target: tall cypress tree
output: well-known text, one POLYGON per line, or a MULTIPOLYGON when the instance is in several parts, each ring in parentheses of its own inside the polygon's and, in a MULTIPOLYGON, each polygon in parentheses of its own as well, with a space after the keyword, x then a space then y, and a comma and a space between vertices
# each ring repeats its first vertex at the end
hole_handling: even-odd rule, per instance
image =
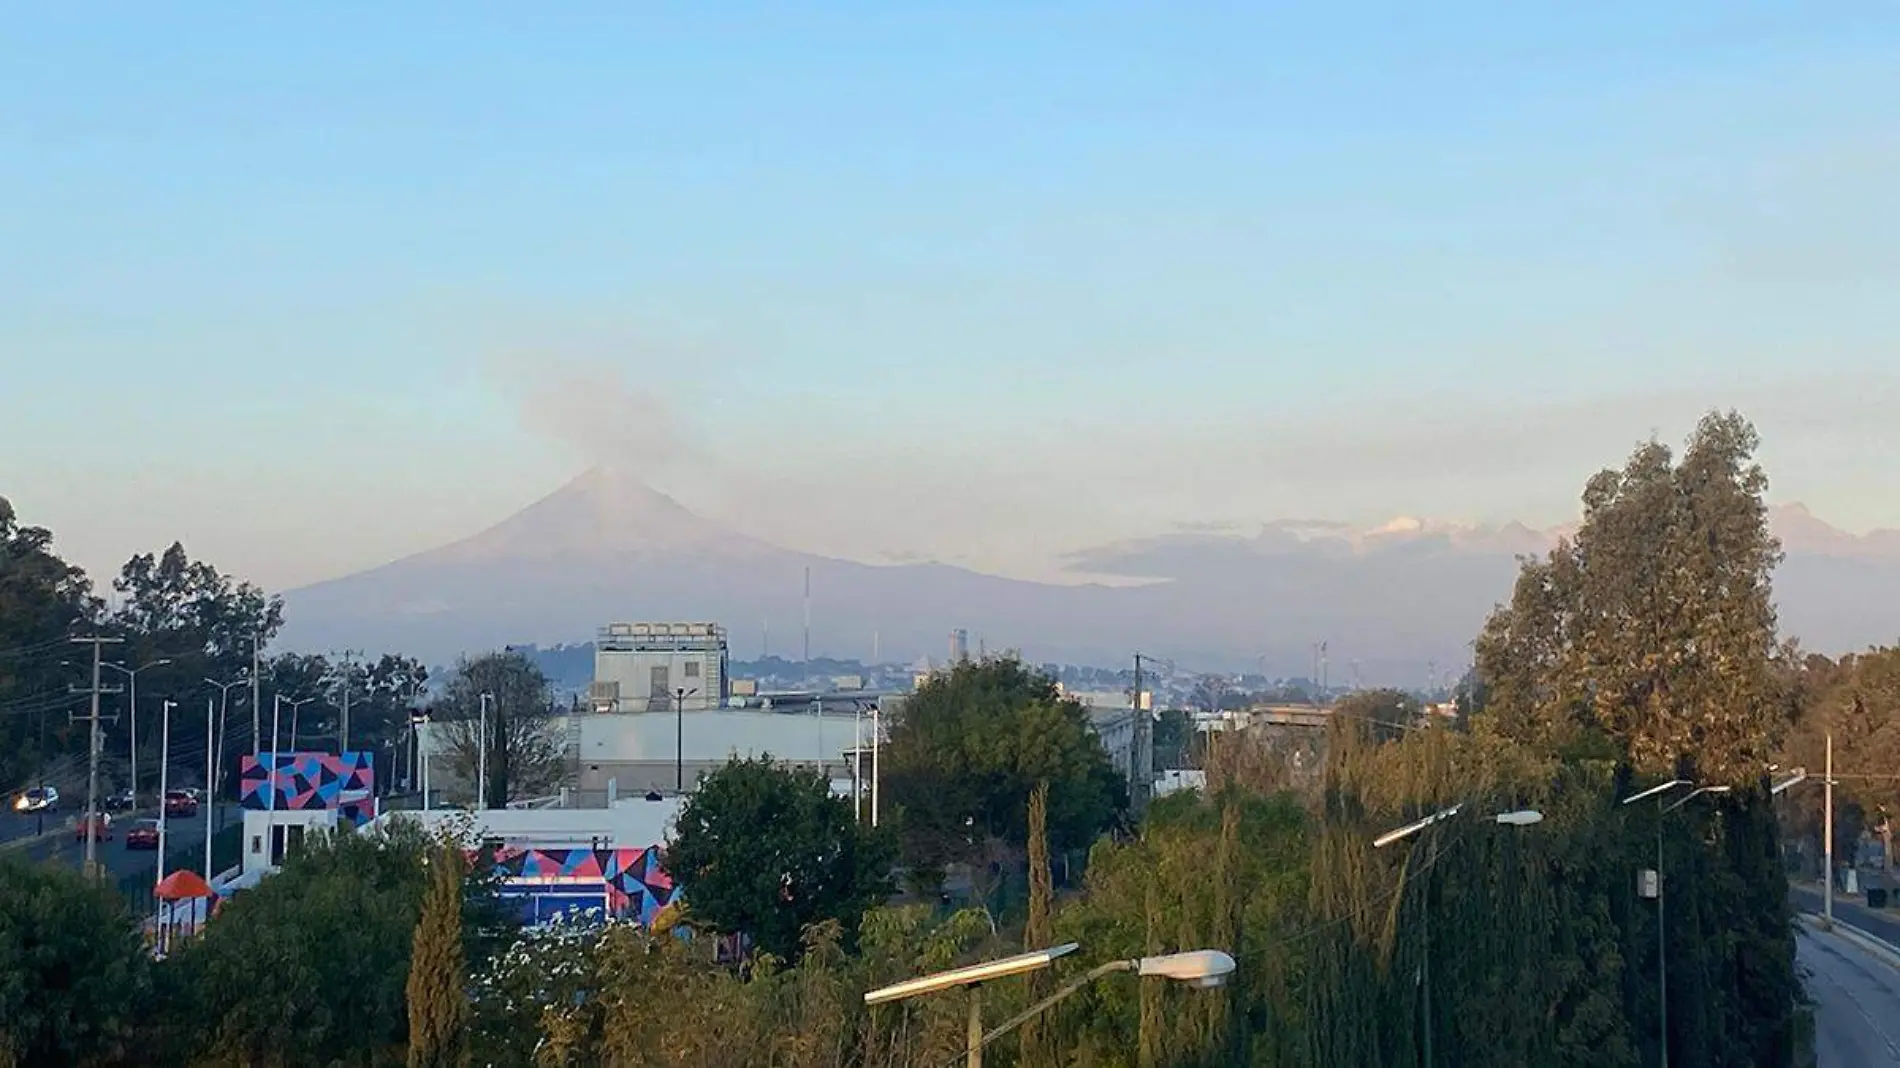
MULTIPOLYGON (((1053 916, 1054 900, 1047 827, 1049 783, 1043 779, 1031 792, 1028 809, 1028 916, 1024 934, 1025 952, 1046 948, 1054 942, 1053 916)), ((1055 1064, 1041 1020, 1032 1020, 1023 1025, 1021 1043, 1022 1061, 1026 1064, 1055 1064)), ((1054 981, 1045 969, 1030 973, 1028 995, 1032 1002, 1048 995, 1054 981)))
POLYGON ((409 1022, 408 1068, 464 1068, 468 1064, 466 970, 461 923, 464 863, 459 851, 447 845, 433 856, 430 880, 414 936, 411 966, 406 988, 409 1022))

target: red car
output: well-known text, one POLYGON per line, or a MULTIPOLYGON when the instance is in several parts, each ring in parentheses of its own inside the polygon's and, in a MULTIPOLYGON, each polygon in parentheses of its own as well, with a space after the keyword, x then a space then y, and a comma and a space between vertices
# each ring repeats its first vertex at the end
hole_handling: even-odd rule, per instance
POLYGON ((184 790, 171 790, 166 792, 163 803, 165 814, 169 817, 192 817, 197 815, 199 810, 198 800, 191 792, 184 790))
POLYGON ((160 843, 160 838, 157 820, 139 820, 139 822, 126 834, 125 847, 129 850, 158 850, 160 843))
POLYGON ((82 816, 75 829, 75 839, 84 842, 88 836, 88 829, 92 831, 93 841, 109 840, 113 837, 111 816, 103 813, 98 813, 89 819, 82 816))

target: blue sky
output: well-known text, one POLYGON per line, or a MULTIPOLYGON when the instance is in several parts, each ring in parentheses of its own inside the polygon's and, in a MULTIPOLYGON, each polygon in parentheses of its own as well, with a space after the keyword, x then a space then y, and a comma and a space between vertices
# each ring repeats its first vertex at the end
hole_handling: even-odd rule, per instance
POLYGON ((621 459, 695 507, 792 544, 866 558, 918 553, 1031 574, 1064 549, 1193 522, 1313 515, 1372 521, 1397 513, 1553 522, 1568 517, 1583 477, 1652 432, 1678 440, 1703 408, 1737 404, 1761 424, 1775 491, 1850 529, 1900 525, 1899 357, 1900 19, 1889 5, 1667 4, 1199 4, 567 4, 554 14, 517 4, 142 4, 106 20, 45 5, 10 14, 0 53, 0 490, 92 567, 183 536, 194 550, 273 585, 314 580, 472 532, 601 457, 621 459), (860 496, 918 501, 865 520, 860 496))

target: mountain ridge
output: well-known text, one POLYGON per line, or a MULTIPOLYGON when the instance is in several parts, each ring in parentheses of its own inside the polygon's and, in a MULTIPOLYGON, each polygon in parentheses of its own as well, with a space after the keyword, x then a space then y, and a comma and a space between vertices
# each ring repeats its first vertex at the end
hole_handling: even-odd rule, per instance
MULTIPOLYGON (((811 575, 811 652, 862 656, 874 645, 903 660, 942 652, 950 628, 965 628, 994 647, 1017 646, 1036 659, 1115 664, 1135 648, 1211 667, 1276 665, 1288 676, 1309 665, 1311 643, 1326 638, 1338 657, 1359 660, 1368 683, 1421 678, 1428 663, 1459 664, 1490 607, 1508 597, 1519 557, 1542 552, 1575 528, 1404 517, 1366 527, 1324 520, 1276 520, 1244 532, 1193 530, 1117 542, 1069 555, 1062 563, 1075 583, 1024 582, 941 562, 869 563, 790 549, 704 518, 631 475, 596 467, 468 538, 288 593, 286 642, 294 647, 375 646, 438 657, 515 642, 581 641, 606 621, 634 619, 716 619, 728 625, 736 654, 804 652, 805 575, 811 575)), ((1845 649, 1899 636, 1900 532, 1848 533, 1825 523, 1799 504, 1776 506, 1771 518, 1789 553, 1776 582, 1789 626, 1819 647, 1845 649)))

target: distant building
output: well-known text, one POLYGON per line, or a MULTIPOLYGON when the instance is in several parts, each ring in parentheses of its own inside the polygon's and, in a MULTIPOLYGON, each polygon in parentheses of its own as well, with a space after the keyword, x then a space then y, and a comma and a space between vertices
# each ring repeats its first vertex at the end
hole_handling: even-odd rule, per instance
POLYGON ((828 712, 727 709, 677 716, 672 714, 598 715, 581 717, 577 731, 578 788, 587 794, 611 790, 618 796, 693 789, 700 776, 722 767, 731 759, 770 756, 776 763, 822 771, 829 779, 850 778, 856 748, 871 746, 874 720, 869 711, 828 712))
POLYGON ((969 651, 968 630, 961 628, 950 631, 949 656, 949 664, 953 667, 958 664, 969 660, 969 651))
POLYGON ((1111 765, 1127 779, 1132 790, 1139 776, 1137 769, 1137 718, 1141 713, 1134 708, 1128 694, 1115 691, 1068 691, 1058 683, 1058 691, 1064 697, 1080 704, 1087 710, 1091 728, 1107 754, 1111 765))
POLYGON ((726 629, 715 623, 614 623, 600 629, 596 638, 594 678, 589 697, 593 712, 674 711, 679 692, 684 691, 683 708, 698 712, 723 706, 728 695, 728 645, 726 629))

